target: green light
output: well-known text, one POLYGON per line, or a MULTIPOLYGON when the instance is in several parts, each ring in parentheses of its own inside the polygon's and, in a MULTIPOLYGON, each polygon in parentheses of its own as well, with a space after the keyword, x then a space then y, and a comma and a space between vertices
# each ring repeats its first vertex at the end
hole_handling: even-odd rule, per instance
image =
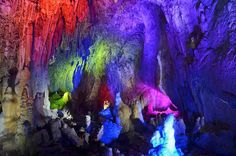
POLYGON ((50 108, 53 109, 63 109, 64 107, 68 102, 71 98, 71 96, 69 92, 65 92, 63 96, 62 97, 58 94, 56 93, 54 94, 49 98, 50 102, 50 108))
POLYGON ((79 63, 81 66, 83 63, 81 57, 77 57, 76 54, 69 54, 71 55, 67 58, 65 53, 57 52, 59 53, 56 57, 56 62, 50 66, 49 67, 50 88, 51 93, 60 89, 64 92, 71 91, 73 90, 73 75, 76 68, 77 63, 79 63))
POLYGON ((103 40, 99 40, 90 48, 90 52, 91 52, 86 64, 85 69, 86 72, 91 73, 95 76, 98 77, 102 76, 104 73, 105 67, 108 62, 114 57, 114 54, 112 54, 110 45, 105 41, 103 40))

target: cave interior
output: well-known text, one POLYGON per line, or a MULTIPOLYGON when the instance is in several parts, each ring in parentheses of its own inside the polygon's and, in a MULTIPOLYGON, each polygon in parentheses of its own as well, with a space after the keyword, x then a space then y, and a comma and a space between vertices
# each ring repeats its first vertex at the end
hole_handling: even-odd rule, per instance
POLYGON ((0 0, 0 155, 5 156, 130 156, 219 156, 236 156, 236 0, 230 0, 0 0))

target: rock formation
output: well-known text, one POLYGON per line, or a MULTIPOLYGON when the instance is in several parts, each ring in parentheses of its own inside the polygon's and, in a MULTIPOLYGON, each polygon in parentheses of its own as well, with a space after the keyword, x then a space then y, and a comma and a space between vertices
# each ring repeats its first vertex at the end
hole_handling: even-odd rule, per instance
POLYGON ((187 1, 171 0, 167 1, 163 0, 98 0, 94 1, 90 0, 1 0, 0 5, 0 98, 1 115, 4 129, 2 134, 11 136, 3 146, 4 151, 12 150, 10 146, 17 144, 14 138, 16 134, 22 133, 21 127, 25 120, 29 121, 34 128, 39 125, 44 125, 51 111, 49 97, 53 91, 70 92, 72 98, 67 105, 75 119, 79 119, 80 115, 90 112, 99 112, 100 106, 106 100, 100 93, 104 84, 109 95, 109 101, 114 107, 116 93, 120 92, 123 103, 120 110, 125 129, 130 129, 129 117, 132 113, 130 108, 137 95, 136 88, 139 84, 144 84, 158 91, 169 105, 162 109, 156 95, 153 102, 159 108, 171 113, 177 113, 176 108, 189 124, 193 115, 200 114, 204 117, 204 125, 215 122, 225 123, 230 130, 236 131, 236 121, 234 117, 236 113, 236 36, 236 1, 220 0, 191 0, 187 1))

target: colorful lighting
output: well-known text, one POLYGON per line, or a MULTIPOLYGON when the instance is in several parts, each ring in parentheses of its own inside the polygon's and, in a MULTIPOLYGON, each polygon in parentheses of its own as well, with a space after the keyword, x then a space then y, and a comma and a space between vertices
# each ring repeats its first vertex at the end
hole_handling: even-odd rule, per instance
POLYGON ((64 108, 64 107, 68 102, 71 98, 71 94, 69 92, 65 92, 63 96, 61 97, 56 93, 51 97, 49 98, 50 102, 50 108, 53 109, 59 109, 59 110, 64 108))
POLYGON ((49 67, 50 88, 50 91, 54 92, 60 89, 65 92, 68 91, 70 92, 73 91, 74 87, 77 87, 80 81, 82 74, 83 65, 84 65, 82 60, 81 57, 77 57, 76 54, 69 54, 69 52, 66 53, 66 52, 61 53, 62 52, 58 52, 59 54, 56 55, 56 59, 55 63, 50 66, 49 67))
POLYGON ((104 76, 105 66, 110 59, 112 59, 108 57, 111 57, 109 53, 110 51, 110 50, 109 46, 107 42, 103 40, 98 40, 90 49, 90 56, 88 58, 87 63, 85 67, 85 71, 89 73, 93 73, 95 76, 96 77, 101 77, 103 74, 104 76))

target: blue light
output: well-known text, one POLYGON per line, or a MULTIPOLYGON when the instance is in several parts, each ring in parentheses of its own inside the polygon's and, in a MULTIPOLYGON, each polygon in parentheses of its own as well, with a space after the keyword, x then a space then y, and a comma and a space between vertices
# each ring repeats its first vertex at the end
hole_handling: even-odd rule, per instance
POLYGON ((80 62, 78 62, 74 71, 73 78, 72 83, 73 81, 73 92, 79 85, 82 77, 83 69, 83 62, 81 65, 80 62))
POLYGON ((182 156, 183 154, 180 149, 176 149, 175 143, 174 130, 173 126, 174 124, 175 119, 173 115, 172 114, 168 115, 164 122, 163 129, 159 130, 156 131, 150 141, 154 148, 149 151, 149 155, 154 156, 182 156))

